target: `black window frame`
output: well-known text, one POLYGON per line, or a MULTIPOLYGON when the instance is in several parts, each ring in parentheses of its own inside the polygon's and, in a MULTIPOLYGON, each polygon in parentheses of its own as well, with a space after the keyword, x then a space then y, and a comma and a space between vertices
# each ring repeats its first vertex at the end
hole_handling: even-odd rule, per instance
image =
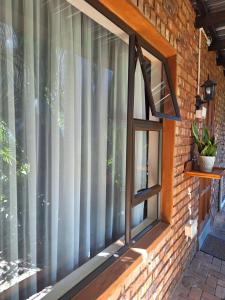
MULTIPOLYGON (((149 121, 147 120, 133 119, 134 123, 134 136, 137 131, 141 131, 141 132, 145 131, 147 132, 151 131, 155 131, 159 133, 160 140, 162 136, 162 131, 163 127, 162 122, 149 121)), ((159 194, 162 188, 161 184, 158 183, 154 185, 154 186, 140 190, 135 194, 134 192, 132 199, 132 208, 138 205, 146 200, 146 198, 149 198, 155 195, 159 194)), ((134 144, 133 142, 134 155, 135 153, 135 137, 133 136, 134 144)), ((132 174, 133 180, 135 175, 136 174, 132 174)))
MULTIPOLYGON (((134 172, 135 150, 135 131, 158 131, 162 137, 163 123, 162 116, 159 122, 149 120, 148 115, 149 109, 151 109, 153 115, 156 116, 156 112, 152 95, 148 79, 145 61, 137 35, 134 33, 129 35, 129 53, 128 76, 128 92, 127 115, 127 151, 126 174, 126 192, 125 215, 125 243, 128 245, 132 242, 131 233, 132 224, 131 215, 132 208, 146 201, 146 199, 159 194, 162 188, 161 184, 157 184, 152 187, 141 190, 138 194, 134 194, 134 172), (143 76, 145 88, 146 120, 138 119, 134 118, 134 100, 135 72, 138 58, 139 59, 143 76)), ((152 228, 151 224, 148 229, 152 228)))
MULTIPOLYGON (((136 49, 138 58, 140 62, 145 86, 145 95, 146 99, 148 102, 153 116, 160 118, 164 118, 172 120, 180 121, 181 119, 180 111, 175 93, 169 68, 168 60, 155 50, 139 36, 135 33, 133 33, 134 37, 132 40, 133 45, 136 49), (143 48, 162 62, 162 65, 164 69, 168 83, 169 89, 171 93, 170 94, 172 102, 171 105, 173 105, 175 115, 171 115, 159 112, 156 109, 150 85, 148 79, 147 71, 144 56, 141 48, 143 48)), ((136 64, 136 60, 134 63, 136 64)))

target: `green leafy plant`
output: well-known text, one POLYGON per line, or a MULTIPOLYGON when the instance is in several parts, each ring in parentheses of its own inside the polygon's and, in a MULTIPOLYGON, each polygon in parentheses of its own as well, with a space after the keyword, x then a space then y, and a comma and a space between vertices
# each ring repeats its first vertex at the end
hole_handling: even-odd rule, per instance
POLYGON ((215 141, 215 137, 213 136, 210 137, 209 131, 207 127, 204 124, 203 129, 202 135, 201 137, 196 123, 194 121, 192 124, 192 131, 195 143, 197 145, 198 151, 201 156, 216 156, 217 152, 217 145, 215 141))
MULTIPOLYGON (((0 162, 5 163, 8 167, 13 165, 11 164, 15 163, 16 165, 17 171, 17 175, 23 176, 29 174, 30 172, 30 165, 23 156, 24 152, 19 146, 16 142, 15 138, 11 133, 6 123, 2 120, 0 120, 0 162), (14 144, 16 148, 16 157, 15 155, 12 151, 10 147, 10 143, 14 144)), ((2 170, 0 170, 0 176, 1 174, 0 180, 7 177, 2 174, 2 170)))

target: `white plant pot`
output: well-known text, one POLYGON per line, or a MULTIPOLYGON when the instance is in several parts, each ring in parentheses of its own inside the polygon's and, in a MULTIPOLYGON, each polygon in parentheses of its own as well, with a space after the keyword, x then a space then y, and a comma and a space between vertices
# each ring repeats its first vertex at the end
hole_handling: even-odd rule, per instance
POLYGON ((200 171, 207 172, 212 172, 213 167, 215 162, 215 157, 213 156, 199 156, 199 161, 200 171))

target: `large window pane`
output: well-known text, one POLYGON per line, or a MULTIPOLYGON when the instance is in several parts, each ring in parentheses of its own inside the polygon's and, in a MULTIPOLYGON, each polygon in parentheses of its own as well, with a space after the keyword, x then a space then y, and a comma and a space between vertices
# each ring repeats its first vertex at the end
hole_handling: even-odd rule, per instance
POLYGON ((118 37, 63 0, 44 1, 40 0, 1 0, 0 5, 0 275, 0 292, 14 286, 11 296, 15 299, 25 299, 54 284, 75 270, 124 235, 125 197, 127 94, 128 46, 118 37), (20 291, 16 284, 26 278, 30 279, 20 291))

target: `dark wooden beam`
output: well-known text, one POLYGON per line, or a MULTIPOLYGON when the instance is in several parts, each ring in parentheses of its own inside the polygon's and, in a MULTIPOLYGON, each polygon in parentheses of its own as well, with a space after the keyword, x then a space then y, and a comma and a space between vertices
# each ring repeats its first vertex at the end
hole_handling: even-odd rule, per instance
POLYGON ((216 40, 214 39, 211 44, 208 48, 209 51, 216 51, 225 49, 225 39, 223 40, 216 40))
POLYGON ((216 65, 219 66, 223 66, 225 63, 225 58, 222 54, 218 53, 217 54, 216 61, 216 65))
MULTIPOLYGON (((198 10, 199 17, 204 18, 206 18, 209 13, 208 7, 207 6, 204 0, 196 0, 196 3, 198 10)), ((207 25, 209 26, 203 26, 204 29, 206 33, 210 35, 212 38, 216 38, 217 34, 216 33, 215 27, 211 24, 207 25)))
POLYGON ((225 66, 225 56, 224 56, 220 54, 219 53, 216 59, 217 66, 225 66))
POLYGON ((207 7, 204 1, 202 0, 196 0, 196 4, 199 12, 202 17, 205 17, 207 15, 208 11, 207 7))
MULTIPOLYGON (((220 50, 224 49, 225 51, 225 40, 218 40, 217 37, 216 27, 220 27, 219 26, 224 24, 225 18, 225 11, 217 13, 210 13, 208 8, 204 0, 195 0, 195 8, 197 12, 197 18, 196 16, 195 26, 198 28, 203 27, 205 31, 211 38, 213 42, 211 44, 208 48, 209 51, 218 51, 218 54, 217 63, 225 68, 225 64, 223 63, 223 59, 220 50)), ((223 70, 224 75, 225 77, 225 70, 223 70)))
POLYGON ((197 28, 213 26, 217 27, 225 25, 225 11, 218 11, 220 12, 212 13, 208 13, 204 16, 197 16, 195 22, 195 27, 197 28))

